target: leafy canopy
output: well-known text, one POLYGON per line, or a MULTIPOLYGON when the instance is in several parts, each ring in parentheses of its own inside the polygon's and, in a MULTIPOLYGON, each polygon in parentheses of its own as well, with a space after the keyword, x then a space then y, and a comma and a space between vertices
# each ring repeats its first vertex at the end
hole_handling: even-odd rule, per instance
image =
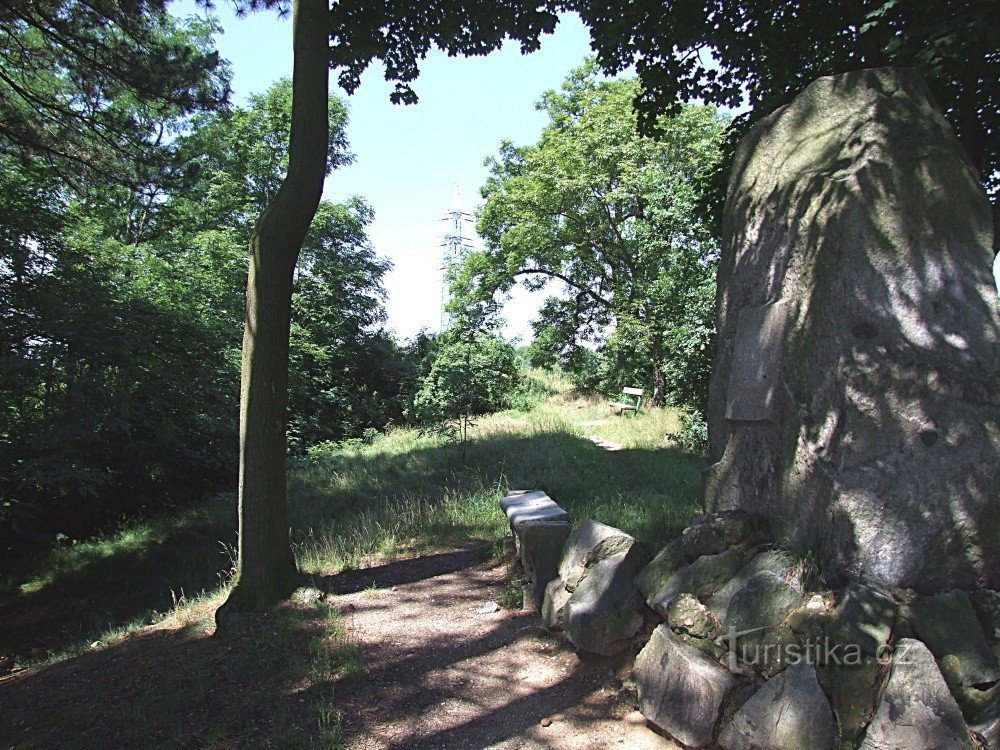
POLYGON ((683 107, 676 116, 658 120, 658 139, 639 135, 632 102, 639 90, 636 80, 603 81, 592 61, 570 74, 560 91, 546 92, 539 105, 550 120, 537 144, 520 148, 506 142, 490 163, 491 175, 482 191, 485 201, 478 227, 487 249, 470 255, 456 281, 458 296, 465 305, 508 293, 518 281, 535 290, 554 280, 567 293, 548 299, 535 326, 537 335, 562 363, 572 366, 584 341, 604 343, 614 350, 608 388, 643 383, 658 390, 661 402, 670 390, 682 402, 700 401, 710 356, 716 247, 698 213, 698 203, 705 181, 716 165, 725 121, 710 107, 683 107), (662 378, 672 360, 686 363, 669 387, 662 378))
POLYGON ((945 3, 928 0, 851 0, 843 3, 824 0, 669 0, 654 3, 623 0, 580 0, 575 6, 589 27, 600 64, 612 73, 634 66, 643 87, 636 101, 647 127, 663 112, 676 111, 677 103, 698 100, 719 106, 738 107, 746 101, 752 110, 735 133, 789 101, 816 77, 869 67, 887 65, 919 67, 989 189, 995 193, 1000 186, 1000 27, 995 0, 955 0, 945 3))

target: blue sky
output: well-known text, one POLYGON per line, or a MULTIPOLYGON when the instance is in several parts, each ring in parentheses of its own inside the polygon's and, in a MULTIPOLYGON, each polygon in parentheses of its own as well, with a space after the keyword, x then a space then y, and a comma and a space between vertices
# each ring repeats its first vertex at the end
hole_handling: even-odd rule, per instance
MULTIPOLYGON (((564 16, 555 33, 545 38, 540 51, 524 57, 514 42, 486 58, 451 58, 436 52, 428 56, 415 87, 421 101, 413 106, 394 105, 389 102, 390 85, 384 81, 380 67, 368 69, 357 92, 348 98, 351 114, 348 136, 357 161, 329 177, 324 196, 335 201, 355 194, 364 196, 373 206, 376 216, 370 235, 378 253, 391 259, 395 267, 387 280, 389 325, 401 336, 410 337, 423 326, 435 331, 439 324, 441 244, 446 227, 443 217, 457 206, 456 187, 461 186, 461 208, 472 213, 480 202, 479 189, 487 174, 483 162, 505 138, 522 145, 536 140, 546 120, 533 106, 544 90, 559 86, 565 75, 589 54, 589 36, 576 16, 564 16)), ((275 80, 291 73, 291 23, 267 12, 236 19, 229 5, 221 1, 213 12, 221 19, 225 33, 218 38, 219 51, 233 66, 235 103, 240 103, 275 80)), ((505 309, 507 336, 530 336, 529 322, 544 295, 519 291, 505 309)), ((175 15, 203 14, 191 0, 182 0, 171 7, 175 15)))

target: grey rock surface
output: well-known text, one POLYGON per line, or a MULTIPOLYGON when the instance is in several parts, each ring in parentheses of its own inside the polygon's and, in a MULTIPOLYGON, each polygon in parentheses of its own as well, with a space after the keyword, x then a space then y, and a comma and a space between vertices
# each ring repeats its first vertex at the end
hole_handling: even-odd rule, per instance
POLYGON ((565 607, 569 600, 570 594, 559 577, 555 577, 546 587, 541 612, 542 620, 546 627, 552 630, 563 630, 565 607))
POLYGON ((814 552, 830 586, 852 581, 931 592, 953 588, 1000 587, 1000 361, 1000 317, 992 265, 993 224, 990 205, 973 166, 915 70, 870 69, 817 79, 789 104, 758 123, 743 139, 735 156, 723 219, 723 255, 719 269, 718 342, 707 417, 713 466, 706 474, 706 504, 709 509, 741 508, 769 519, 773 533, 814 552))
POLYGON ((757 543, 763 540, 762 521, 745 513, 737 511, 711 514, 700 518, 659 552, 637 577, 637 585, 645 597, 650 597, 657 589, 661 588, 678 569, 702 556, 719 554, 733 548, 757 543))
POLYGON ((909 605, 915 631, 918 638, 924 642, 940 663, 948 660, 947 676, 958 681, 961 686, 989 685, 1000 680, 1000 667, 987 641, 966 592, 959 589, 920 599, 909 605))
POLYGON ((897 750, 922 748, 940 750, 969 750, 973 746, 967 725, 929 649, 920 641, 904 638, 897 643, 889 678, 878 708, 866 732, 861 750, 897 750))
POLYGON ((830 705, 819 684, 814 667, 804 662, 799 662, 769 680, 742 706, 722 729, 719 736, 719 746, 726 750, 832 750, 836 740, 836 729, 830 705))
POLYGON ((563 627, 569 640, 580 650, 605 656, 612 656, 627 649, 643 624, 643 602, 633 578, 646 561, 637 545, 625 551, 599 560, 588 566, 585 575, 571 594, 564 608, 563 627))
POLYGON ((882 648, 888 643, 896 617, 896 605, 890 597, 861 584, 851 583, 841 592, 830 631, 831 638, 836 642, 842 644, 857 644, 868 656, 878 656, 882 648))
POLYGON ((778 626, 803 603, 803 593, 799 587, 769 571, 763 571, 752 576, 733 598, 723 622, 722 636, 730 641, 730 649, 741 663, 759 668, 767 664, 767 652, 759 648, 770 630, 778 626))
POLYGON ((635 679, 638 689, 640 710, 647 719, 688 747, 701 748, 710 744, 725 701, 739 683, 728 671, 699 650, 678 640, 666 625, 660 625, 654 630, 650 640, 637 657, 635 665, 635 679))
POLYGON ((566 543, 558 571, 568 590, 573 591, 587 574, 587 568, 600 561, 629 551, 635 543, 635 539, 623 531, 589 519, 573 531, 566 543))
POLYGON ((569 522, 569 515, 543 492, 539 491, 532 491, 509 495, 501 500, 501 507, 507 516, 512 530, 515 536, 519 536, 520 527, 525 524, 539 521, 560 522, 569 522))
POLYGON ((541 607, 545 589, 549 582, 558 578, 558 567, 565 543, 570 534, 570 525, 568 521, 560 520, 539 519, 522 522, 517 531, 522 564, 531 584, 535 607, 541 607))
POLYGON ((731 579, 707 601, 707 605, 722 622, 726 620, 730 604, 739 591, 744 588, 752 577, 763 572, 769 572, 778 577, 785 578, 794 576, 798 566, 797 561, 790 555, 784 552, 776 550, 766 550, 756 555, 731 579))
POLYGON ((1000 750, 1000 698, 995 698, 976 718, 970 727, 981 739, 989 750, 1000 750))
POLYGON ((690 594, 682 594, 672 600, 665 613, 666 622, 671 629, 685 632, 697 638, 706 638, 713 637, 720 624, 713 614, 694 596, 690 594))
POLYGON ((691 563, 680 568, 646 599, 649 606, 664 616, 672 601, 683 593, 689 593, 702 600, 708 599, 732 578, 742 567, 745 560, 746 550, 736 547, 717 554, 701 556, 691 563))
POLYGON ((992 643, 1000 642, 1000 592, 992 590, 985 590, 981 589, 969 592, 970 601, 988 640, 992 643))
POLYGON ((829 700, 836 720, 841 747, 855 747, 865 729, 878 707, 880 694, 889 668, 878 659, 865 659, 857 664, 844 660, 841 664, 830 661, 822 666, 819 672, 820 681, 829 700))

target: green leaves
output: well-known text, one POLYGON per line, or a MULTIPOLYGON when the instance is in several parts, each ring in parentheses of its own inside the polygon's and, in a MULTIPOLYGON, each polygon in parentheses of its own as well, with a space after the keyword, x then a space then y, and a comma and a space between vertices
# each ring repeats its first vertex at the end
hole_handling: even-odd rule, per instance
MULTIPOLYGON (((583 0, 575 6, 589 27, 600 66, 612 73, 635 67, 642 85, 636 102, 644 128, 652 128, 663 113, 674 113, 681 102, 702 102, 734 109, 749 105, 751 112, 737 123, 741 131, 787 102, 813 80, 821 76, 876 66, 919 67, 991 193, 1000 188, 1000 35, 994 0, 959 0, 945 4, 928 0, 861 0, 839 3, 804 0, 769 0, 735 3, 725 0, 672 0, 652 13, 645 5, 621 0, 583 0)), ((720 180, 715 189, 721 194, 724 187, 720 180)))
POLYGON ((676 399, 701 401, 708 375, 701 358, 684 357, 680 345, 694 331, 711 330, 714 269, 718 253, 699 210, 699 201, 720 157, 719 147, 725 123, 711 107, 682 107, 675 116, 657 120, 657 138, 639 136, 633 102, 640 89, 635 79, 602 81, 592 61, 569 74, 561 90, 545 92, 539 106, 550 118, 537 144, 518 148, 506 142, 491 163, 491 175, 482 191, 486 202, 479 216, 479 231, 486 241, 486 251, 472 254, 454 280, 457 304, 466 306, 502 298, 518 281, 535 290, 550 282, 563 293, 547 302, 535 327, 539 358, 556 358, 564 365, 588 362, 580 347, 601 344, 609 362, 604 382, 611 391, 632 384, 659 388, 659 399, 664 399, 662 376, 668 361, 689 362, 670 384, 676 399))

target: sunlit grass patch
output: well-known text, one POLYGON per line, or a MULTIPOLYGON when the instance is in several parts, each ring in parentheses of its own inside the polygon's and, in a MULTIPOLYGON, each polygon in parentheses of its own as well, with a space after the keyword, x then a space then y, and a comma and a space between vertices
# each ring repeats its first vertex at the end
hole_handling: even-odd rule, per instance
MULTIPOLYGON (((663 543, 682 530, 699 510, 701 460, 665 443, 665 436, 675 428, 677 416, 672 410, 645 409, 637 415, 615 416, 601 400, 579 398, 562 380, 546 385, 554 393, 525 412, 514 409, 476 419, 466 453, 443 436, 402 427, 370 442, 320 446, 307 457, 290 462, 288 485, 291 538, 301 571, 329 576, 345 569, 371 566, 403 557, 483 543, 488 552, 509 529, 497 501, 510 489, 543 489, 569 512, 575 525, 591 517, 654 543, 663 543), (612 453, 593 444, 592 435, 622 446, 612 453)), ((9 574, 5 594, 36 612, 64 599, 86 595, 59 635, 60 642, 47 653, 19 657, 19 663, 35 663, 88 651, 93 643, 116 642, 121 636, 177 614, 193 601, 221 601, 235 542, 235 501, 228 495, 202 507, 130 525, 95 540, 60 547, 9 574)), ((0 643, 0 655, 18 653, 19 646, 0 643)), ((23 643, 39 636, 33 629, 21 633, 23 643)))

